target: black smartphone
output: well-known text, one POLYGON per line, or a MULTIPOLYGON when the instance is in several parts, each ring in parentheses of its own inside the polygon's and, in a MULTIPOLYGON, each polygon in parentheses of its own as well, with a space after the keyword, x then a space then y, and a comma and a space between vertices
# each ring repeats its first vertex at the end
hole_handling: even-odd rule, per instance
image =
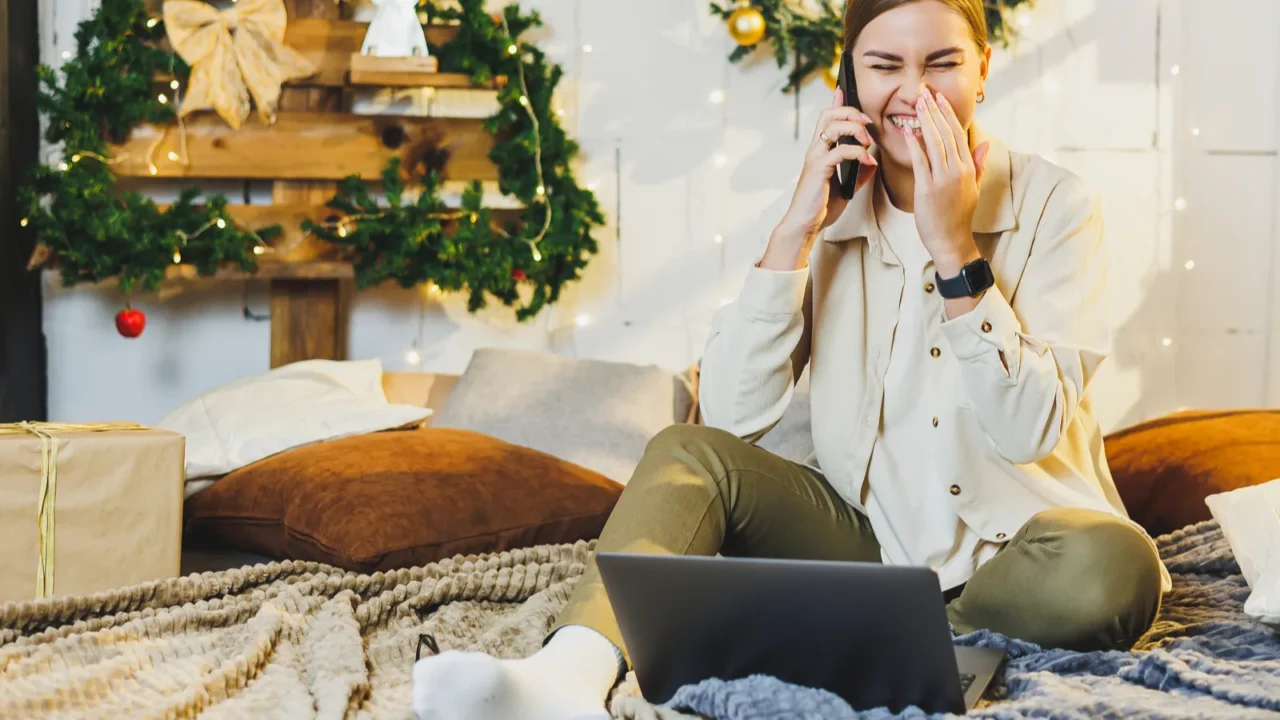
MULTIPOLYGON (((857 95, 851 52, 845 49, 841 55, 838 76, 838 88, 843 92, 843 104, 860 110, 859 101, 857 95)), ((847 200, 853 198, 859 167, 859 162, 855 160, 842 160, 837 167, 837 181, 839 185, 842 197, 847 200)), ((854 144, 858 142, 855 137, 848 135, 842 135, 838 140, 838 144, 854 144)))

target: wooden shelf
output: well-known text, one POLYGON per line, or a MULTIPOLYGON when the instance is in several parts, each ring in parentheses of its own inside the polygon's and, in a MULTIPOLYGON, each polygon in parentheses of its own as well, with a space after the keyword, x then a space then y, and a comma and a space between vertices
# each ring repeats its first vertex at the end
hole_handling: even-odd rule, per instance
POLYGON ((409 116, 377 116, 321 112, 280 112, 274 125, 264 125, 254 114, 238 132, 213 113, 196 113, 185 120, 189 165, 166 159, 169 152, 180 152, 178 128, 140 125, 125 143, 112 147, 112 155, 123 160, 112 167, 119 176, 153 177, 147 162, 148 151, 161 133, 166 135, 151 155, 157 169, 156 178, 215 178, 336 181, 353 174, 367 180, 378 180, 389 158, 399 154, 408 170, 421 161, 423 155, 439 151, 444 156, 442 176, 456 180, 498 180, 498 170, 489 159, 494 141, 479 118, 440 118, 409 116))

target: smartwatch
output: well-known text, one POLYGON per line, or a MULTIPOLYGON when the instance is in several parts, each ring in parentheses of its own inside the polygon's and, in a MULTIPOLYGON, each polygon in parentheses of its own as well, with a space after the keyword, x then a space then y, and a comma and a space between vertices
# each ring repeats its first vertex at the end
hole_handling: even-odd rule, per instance
POLYGON ((935 272, 936 283, 941 296, 946 299, 952 299, 966 297, 976 297, 991 287, 994 283, 994 277, 988 262, 984 257, 964 265, 957 276, 944 279, 935 272))

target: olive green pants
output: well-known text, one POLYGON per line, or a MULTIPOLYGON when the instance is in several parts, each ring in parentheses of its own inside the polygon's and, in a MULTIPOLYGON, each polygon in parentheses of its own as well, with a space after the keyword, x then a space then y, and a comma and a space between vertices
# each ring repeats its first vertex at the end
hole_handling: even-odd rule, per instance
MULTIPOLYGON (((655 436, 606 524, 597 545, 598 551, 807 559, 880 562, 880 548, 867 518, 845 502, 819 473, 768 452, 722 430, 696 425, 675 425, 655 436)), ((1130 524, 1100 511, 1066 508, 1036 514, 953 596, 946 609, 949 620, 961 634, 983 628, 1048 647, 1075 649, 1127 649, 1151 626, 1161 601, 1161 577, 1158 556, 1145 536, 1130 524)), ((585 625, 598 631, 627 652, 596 566, 591 561, 555 626, 585 625)))

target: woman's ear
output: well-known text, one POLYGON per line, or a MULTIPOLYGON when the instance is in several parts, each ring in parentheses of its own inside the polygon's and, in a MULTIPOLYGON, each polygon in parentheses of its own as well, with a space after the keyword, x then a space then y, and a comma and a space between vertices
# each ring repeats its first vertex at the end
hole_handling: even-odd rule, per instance
POLYGON ((987 45, 984 49, 982 55, 982 60, 980 66, 980 72, 981 78, 984 84, 987 79, 990 66, 990 62, 992 55, 992 49, 990 45, 987 45))

